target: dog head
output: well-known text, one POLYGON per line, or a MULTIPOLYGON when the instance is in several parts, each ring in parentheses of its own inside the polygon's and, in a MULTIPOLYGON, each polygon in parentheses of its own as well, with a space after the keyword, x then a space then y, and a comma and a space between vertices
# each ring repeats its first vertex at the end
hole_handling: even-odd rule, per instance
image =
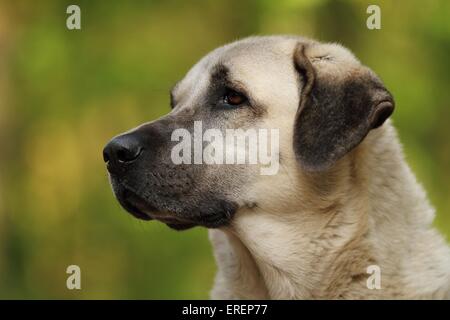
POLYGON ((394 106, 392 97, 375 74, 363 65, 347 50, 337 44, 324 44, 302 38, 281 36, 248 38, 214 50, 199 61, 171 91, 171 112, 158 120, 147 123, 114 138, 107 144, 103 152, 114 193, 123 207, 137 217, 143 219, 157 219, 176 229, 184 229, 198 225, 214 228, 227 225, 239 209, 253 207, 290 207, 291 199, 298 198, 304 174, 328 172, 347 156, 365 137, 371 130, 381 126, 392 113, 394 106), (272 160, 278 161, 275 172, 261 174, 267 163, 260 162, 261 149, 268 150, 272 160), (235 140, 227 140, 229 131, 244 133, 244 144, 237 148, 235 140), (236 161, 240 153, 247 153, 245 159, 249 160, 252 152, 257 152, 256 161, 236 161), (225 160, 231 151, 234 162, 225 160), (214 141, 222 138, 222 142, 211 148, 214 141), (206 134, 214 130, 215 134, 206 134), (215 161, 207 161, 214 157, 215 161))

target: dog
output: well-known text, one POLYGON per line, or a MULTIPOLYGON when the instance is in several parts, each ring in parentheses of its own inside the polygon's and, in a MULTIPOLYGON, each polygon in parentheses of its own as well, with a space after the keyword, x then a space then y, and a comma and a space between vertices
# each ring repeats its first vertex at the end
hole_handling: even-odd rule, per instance
POLYGON ((360 63, 350 51, 340 45, 294 36, 260 36, 247 38, 216 49, 201 59, 171 91, 171 112, 158 120, 146 123, 114 138, 107 144, 103 152, 114 194, 122 206, 133 215, 144 220, 157 219, 177 231, 199 226, 208 228, 218 268, 211 296, 215 299, 450 299, 450 250, 442 236, 433 228, 434 211, 424 191, 405 161, 397 134, 389 117, 394 111, 394 98, 375 73, 360 63), (277 129, 279 133, 279 169, 276 174, 262 175, 259 170, 262 164, 174 164, 170 156, 174 146, 173 131, 182 128, 188 133, 193 133, 195 121, 201 121, 203 129, 277 129), (372 276, 379 276, 377 287, 370 286, 372 276))

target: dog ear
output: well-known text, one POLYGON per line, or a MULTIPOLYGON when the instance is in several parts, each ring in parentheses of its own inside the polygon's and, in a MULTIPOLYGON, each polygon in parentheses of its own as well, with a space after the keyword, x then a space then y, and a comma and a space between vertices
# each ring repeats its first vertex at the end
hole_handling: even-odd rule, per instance
POLYGON ((318 61, 315 67, 305 53, 306 46, 298 44, 294 56, 294 62, 296 68, 303 78, 303 86, 294 126, 294 151, 298 160, 304 169, 308 171, 322 171, 327 169, 361 142, 370 130, 381 126, 394 110, 394 102, 392 97, 375 74, 365 67, 358 65, 344 72, 335 69, 337 61, 318 61))

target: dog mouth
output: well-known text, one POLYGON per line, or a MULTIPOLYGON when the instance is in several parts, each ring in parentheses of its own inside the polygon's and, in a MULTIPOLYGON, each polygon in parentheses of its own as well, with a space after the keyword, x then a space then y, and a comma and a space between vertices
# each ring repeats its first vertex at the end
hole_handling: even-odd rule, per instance
POLYGON ((151 200, 147 199, 124 181, 111 176, 111 184, 116 198, 122 207, 134 217, 143 221, 155 220, 159 221, 176 230, 185 230, 197 226, 202 226, 208 228, 219 228, 228 224, 239 206, 235 203, 213 194, 202 195, 194 202, 191 198, 184 201, 180 199, 169 201, 166 196, 159 200, 157 198, 158 193, 156 190, 151 200))
POLYGON ((175 216, 169 212, 165 212, 161 211, 157 208, 149 203, 133 191, 127 188, 123 188, 117 195, 119 202, 123 208, 136 218, 140 220, 148 221, 153 220, 157 220, 165 224, 171 228, 177 230, 185 230, 196 226, 199 224, 175 216))
POLYGON ((149 205, 140 197, 137 194, 130 190, 125 188, 117 196, 117 198, 122 207, 136 218, 141 220, 148 221, 154 219, 146 212, 152 211, 156 209, 149 205))

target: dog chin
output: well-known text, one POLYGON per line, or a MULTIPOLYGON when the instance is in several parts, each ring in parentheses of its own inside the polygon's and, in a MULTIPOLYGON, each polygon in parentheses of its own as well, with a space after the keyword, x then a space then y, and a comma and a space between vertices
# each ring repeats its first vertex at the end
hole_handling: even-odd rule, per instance
POLYGON ((193 223, 192 224, 184 223, 166 223, 167 226, 172 229, 178 231, 182 231, 190 229, 199 225, 193 223))
MULTIPOLYGON (((128 200, 123 201, 119 200, 123 208, 136 218, 144 221, 155 220, 161 222, 165 224, 172 229, 179 231, 186 230, 194 227, 199 224, 191 222, 180 221, 176 219, 168 218, 160 218, 160 212, 156 211, 158 210, 152 206, 140 201, 137 204, 128 200), (122 202, 126 202, 123 205, 122 202)), ((169 213, 166 214, 170 217, 169 213)))
POLYGON ((236 205, 227 201, 217 199, 194 208, 188 209, 184 208, 186 215, 184 216, 164 210, 147 201, 133 191, 118 183, 112 183, 115 195, 122 207, 136 218, 144 221, 155 220, 160 221, 172 229, 182 231, 198 226, 202 226, 208 228, 219 228, 228 224, 236 209, 236 205), (191 215, 196 212, 198 214, 191 215))
POLYGON ((122 207, 135 218, 146 221, 155 220, 159 221, 165 224, 172 229, 179 231, 186 230, 194 227, 199 225, 198 223, 187 221, 182 221, 178 219, 174 218, 174 215, 167 212, 162 213, 154 206, 149 204, 143 199, 130 190, 122 187, 120 188, 115 187, 114 192, 117 199, 122 207))
POLYGON ((115 190, 115 195, 121 206, 128 212, 136 218, 142 220, 148 221, 153 219, 148 213, 148 207, 145 201, 132 192, 126 189, 118 191, 115 190))

